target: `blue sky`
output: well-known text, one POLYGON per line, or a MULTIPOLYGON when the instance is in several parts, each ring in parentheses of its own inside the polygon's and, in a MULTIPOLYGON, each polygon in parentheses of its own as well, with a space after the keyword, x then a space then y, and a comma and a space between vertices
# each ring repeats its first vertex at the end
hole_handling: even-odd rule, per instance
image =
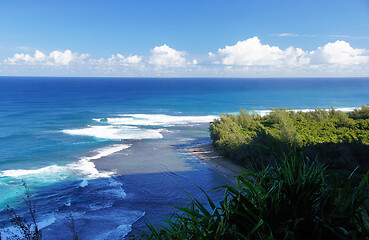
POLYGON ((283 1, 264 0, 222 1, 144 1, 140 0, 130 1, 93 1, 21 1, 15 0, 0 2, 0 75, 87 76, 221 76, 237 77, 352 76, 369 76, 369 1, 365 0, 283 1))

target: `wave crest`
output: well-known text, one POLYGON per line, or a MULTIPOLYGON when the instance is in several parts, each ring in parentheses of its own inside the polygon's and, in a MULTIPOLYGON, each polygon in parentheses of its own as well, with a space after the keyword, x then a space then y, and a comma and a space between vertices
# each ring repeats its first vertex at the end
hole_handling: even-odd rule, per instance
POLYGON ((27 179, 46 182, 53 182, 65 179, 72 174, 89 178, 89 179, 101 177, 107 177, 111 176, 114 172, 100 172, 96 169, 95 165, 91 160, 96 160, 101 158, 123 150, 128 148, 132 145, 126 144, 116 144, 111 146, 98 149, 99 150, 94 151, 95 155, 88 157, 82 157, 79 161, 75 163, 71 163, 63 166, 56 165, 52 165, 45 167, 37 169, 17 169, 5 170, 0 173, 0 177, 22 178, 23 180, 27 180, 27 179))

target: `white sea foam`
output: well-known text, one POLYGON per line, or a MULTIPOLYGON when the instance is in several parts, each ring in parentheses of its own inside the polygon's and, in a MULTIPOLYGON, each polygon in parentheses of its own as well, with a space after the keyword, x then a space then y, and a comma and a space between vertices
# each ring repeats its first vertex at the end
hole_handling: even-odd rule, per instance
POLYGON ((115 187, 119 188, 114 191, 113 190, 112 188, 111 191, 107 191, 117 197, 122 198, 122 199, 126 197, 126 194, 122 186, 122 183, 119 182, 114 179, 115 178, 110 177, 109 180, 109 186, 111 187, 115 187))
POLYGON ((85 179, 83 179, 79 185, 79 187, 83 188, 87 186, 88 186, 88 181, 85 179))
POLYGON ((202 116, 173 116, 161 114, 121 114, 116 117, 104 118, 93 118, 93 121, 105 124, 103 125, 90 125, 85 128, 75 129, 70 129, 62 130, 62 132, 71 135, 88 136, 102 139, 121 140, 131 140, 154 139, 159 139, 163 138, 161 133, 164 129, 148 129, 147 127, 154 126, 152 127, 162 126, 164 127, 176 125, 181 125, 195 123, 207 123, 212 121, 218 117, 214 115, 202 116))
MULTIPOLYGON (((23 234, 20 228, 15 227, 11 226, 12 227, 7 227, 0 229, 2 239, 12 239, 16 238, 13 236, 22 236, 23 234)), ((37 223, 37 225, 40 230, 46 227, 51 225, 51 224, 55 223, 56 219, 54 213, 48 215, 41 221, 37 223)), ((34 226, 34 224, 31 224, 31 226, 34 226)))
POLYGON ((121 151, 130 147, 132 145, 128 144, 114 144, 114 145, 102 148, 99 149, 95 151, 95 155, 88 157, 83 157, 76 163, 72 163, 67 165, 66 167, 73 171, 78 173, 79 174, 86 176, 89 178, 108 177, 115 173, 111 172, 100 172, 96 169, 95 164, 91 161, 93 160, 97 160, 101 158, 112 154, 121 151))
POLYGON ((133 211, 129 212, 130 216, 123 218, 119 218, 121 219, 121 224, 119 224, 119 226, 114 229, 109 230, 105 232, 94 236, 94 240, 118 239, 124 239, 127 234, 131 232, 132 228, 132 225, 145 215, 145 212, 133 211))
POLYGON ((359 109, 361 108, 352 107, 350 108, 337 108, 334 110, 345 112, 351 112, 355 110, 355 109, 359 109))
POLYGON ((219 116, 214 115, 202 116, 175 116, 160 114, 122 114, 118 116, 120 117, 93 119, 96 121, 102 122, 106 122, 113 125, 117 125, 140 126, 164 126, 181 125, 191 123, 207 123, 212 121, 219 116))
POLYGON ((96 160, 101 158, 112 154, 123 150, 128 148, 132 145, 126 144, 116 144, 111 146, 102 148, 95 151, 96 154, 90 157, 85 157, 81 158, 81 160, 76 163, 68 164, 67 167, 75 172, 76 172, 81 175, 88 176, 89 178, 108 177, 115 173, 113 172, 100 172, 96 169, 95 164, 90 160, 96 160))
POLYGON ((115 178, 109 177, 108 179, 109 183, 106 185, 106 189, 99 189, 99 190, 98 194, 109 195, 107 196, 123 199, 126 197, 126 194, 122 186, 122 183, 119 182, 114 179, 115 178))
POLYGON ((124 237, 123 238, 130 232, 131 232, 132 228, 132 224, 124 224, 120 225, 120 226, 116 228, 116 232, 118 232, 120 236, 124 237))
POLYGON ((42 221, 37 224, 40 230, 41 229, 42 229, 54 223, 55 223, 56 219, 54 213, 51 214, 43 219, 42 221))
MULTIPOLYGON (((89 178, 89 179, 101 177, 108 177, 112 175, 112 172, 100 172, 96 169, 95 165, 91 160, 96 160, 101 158, 123 150, 128 148, 132 145, 126 144, 117 144, 96 150, 94 155, 89 157, 82 157, 79 161, 75 163, 71 163, 63 166, 53 165, 37 169, 17 169, 7 170, 0 172, 0 177, 5 177, 20 178, 24 179, 27 177, 38 180, 53 182, 64 179, 74 173, 75 174, 89 178)), ((83 185, 87 183, 82 182, 81 185, 83 185)))
POLYGON ((112 154, 123 150, 128 148, 132 145, 130 144, 114 144, 114 145, 102 148, 95 151, 98 154, 91 156, 93 157, 86 157, 86 159, 91 160, 96 160, 101 158, 112 154))
POLYGON ((94 211, 100 210, 102 209, 111 208, 113 206, 114 202, 114 201, 107 200, 102 203, 92 203, 88 205, 89 210, 94 211))
POLYGON ((122 140, 130 140, 153 139, 160 139, 164 137, 160 134, 161 129, 141 129, 137 127, 129 126, 90 126, 86 128, 78 129, 62 130, 62 132, 71 135, 87 136, 99 138, 103 139, 122 140))
MULTIPOLYGON (((254 112, 260 115, 261 116, 265 116, 269 114, 273 110, 255 110, 250 112, 254 112)), ((353 107, 349 107, 347 108, 335 108, 336 111, 349 112, 351 112, 359 108, 353 107)), ((287 111, 300 112, 311 112, 316 110, 314 109, 292 109, 287 111)), ((331 109, 326 109, 324 110, 328 111, 331 109)))
POLYGON ((60 167, 56 165, 53 165, 42 168, 36 169, 17 169, 5 170, 0 173, 0 177, 14 177, 16 178, 21 176, 32 175, 45 175, 47 172, 48 176, 50 173, 51 175, 60 172, 60 167))

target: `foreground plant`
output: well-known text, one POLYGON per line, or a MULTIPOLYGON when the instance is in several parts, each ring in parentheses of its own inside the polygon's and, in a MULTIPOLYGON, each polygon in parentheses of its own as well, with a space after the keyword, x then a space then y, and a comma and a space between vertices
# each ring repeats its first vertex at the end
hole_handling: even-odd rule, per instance
MULTIPOLYGON (((3 225, 4 229, 7 229, 2 233, 0 230, 0 240, 4 239, 12 239, 25 240, 42 240, 43 238, 42 232, 37 222, 36 211, 36 204, 32 197, 29 189, 26 183, 22 180, 24 189, 25 190, 23 200, 28 211, 25 217, 19 216, 13 208, 8 205, 5 210, 9 216, 10 226, 14 229, 10 229, 3 225), (3 236, 6 235, 6 237, 3 236)), ((78 233, 75 226, 75 220, 71 212, 70 213, 66 225, 71 231, 72 235, 69 239, 78 240, 78 233)))
MULTIPOLYGON (((19 236, 17 233, 9 232, 11 239, 15 239, 38 240, 42 240, 42 233, 38 226, 36 216, 36 204, 32 201, 32 197, 27 184, 23 181, 23 186, 25 190, 25 195, 23 199, 29 212, 30 222, 25 219, 21 217, 16 213, 14 209, 9 206, 7 206, 5 210, 8 212, 12 226, 19 230, 19 236)), ((0 239, 1 240, 1 234, 0 239)))
POLYGON ((193 197, 191 203, 185 207, 177 207, 180 211, 167 220, 158 229, 148 223, 150 234, 149 239, 369 239, 369 233, 368 219, 369 211, 368 172, 357 187, 352 186, 352 175, 343 183, 337 180, 330 185, 326 184, 326 167, 308 159, 305 155, 294 148, 287 153, 279 151, 273 152, 275 165, 266 167, 261 171, 244 170, 237 178, 238 188, 225 185, 225 199, 216 205, 206 194, 209 206, 205 206, 193 197))

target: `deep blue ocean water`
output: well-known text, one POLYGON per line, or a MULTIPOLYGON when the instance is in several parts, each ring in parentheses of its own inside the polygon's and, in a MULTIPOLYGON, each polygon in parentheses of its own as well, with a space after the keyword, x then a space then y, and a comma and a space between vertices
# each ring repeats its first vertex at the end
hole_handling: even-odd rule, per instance
MULTIPOLYGON (((256 110, 267 110, 273 107, 283 107, 298 109, 327 108, 351 108, 369 104, 369 78, 289 79, 210 79, 102 78, 0 77, 0 209, 8 204, 22 208, 22 179, 26 182, 40 204, 40 221, 46 236, 51 236, 54 230, 64 227, 56 220, 65 218, 72 211, 80 221, 81 238, 110 239, 118 238, 130 231, 132 223, 144 215, 160 217, 159 213, 152 210, 152 203, 160 204, 160 197, 171 198, 176 203, 182 203, 183 199, 172 195, 181 179, 191 179, 191 183, 197 184, 195 175, 201 183, 209 187, 222 184, 222 180, 203 170, 202 174, 187 176, 199 161, 184 153, 185 148, 194 144, 209 141, 207 130, 208 122, 222 113, 236 112, 241 109, 256 110), (96 227, 102 215, 119 212, 120 221, 106 222, 106 226, 96 227), (161 181, 165 181, 165 190, 153 187, 162 185, 161 181), (161 162, 155 167, 146 167, 155 162, 161 162), (126 161, 123 169, 119 161, 126 161)), ((183 184, 181 190, 188 190, 189 185, 183 184)))

